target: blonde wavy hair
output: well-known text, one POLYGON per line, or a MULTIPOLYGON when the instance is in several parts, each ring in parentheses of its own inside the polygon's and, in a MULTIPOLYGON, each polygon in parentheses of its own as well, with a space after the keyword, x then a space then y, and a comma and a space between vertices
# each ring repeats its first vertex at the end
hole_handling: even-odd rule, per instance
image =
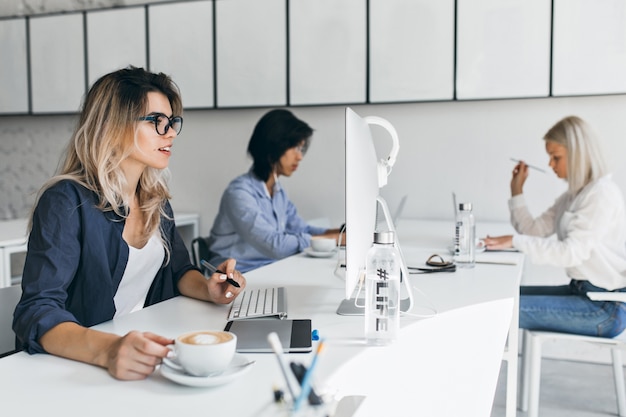
POLYGON ((551 141, 559 144, 563 146, 567 149, 567 167, 568 173, 567 177, 568 189, 571 194, 575 195, 583 188, 590 183, 600 178, 608 173, 608 168, 601 147, 599 140, 588 124, 578 116, 569 116, 562 119, 553 126, 544 136, 544 141, 551 141))
MULTIPOLYGON (((140 68, 130 66, 105 75, 96 81, 84 97, 81 113, 75 130, 56 175, 44 184, 37 197, 37 202, 44 191, 61 180, 73 180, 99 195, 98 208, 104 212, 113 211, 122 218, 126 219, 130 210, 130 203, 123 191, 127 184, 125 176, 120 167, 121 162, 132 153, 132 146, 126 145, 128 136, 133 136, 135 147, 137 139, 138 119, 145 114, 148 107, 148 92, 162 93, 168 98, 174 115, 182 115, 182 102, 178 88, 168 75, 161 73, 152 73, 140 68)), ((169 169, 162 170, 147 167, 141 176, 137 187, 136 194, 145 219, 143 237, 146 241, 161 227, 161 216, 167 216, 164 210, 166 201, 171 197, 168 189, 169 169)), ((166 259, 169 259, 170 250, 159 232, 158 236, 166 251, 166 259)))

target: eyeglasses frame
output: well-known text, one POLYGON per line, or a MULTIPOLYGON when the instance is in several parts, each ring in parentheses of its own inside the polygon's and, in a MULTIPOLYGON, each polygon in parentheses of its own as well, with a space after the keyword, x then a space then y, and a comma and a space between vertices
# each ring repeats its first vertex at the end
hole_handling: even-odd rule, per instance
POLYGON ((175 116, 169 117, 162 113, 156 112, 148 115, 139 117, 138 120, 141 121, 149 121, 153 123, 156 131, 158 135, 163 136, 167 134, 169 130, 174 124, 177 120, 180 121, 180 129, 176 132, 177 136, 182 130, 183 124, 183 120, 182 116, 175 116), (158 118, 163 117, 168 119, 168 123, 165 125, 163 134, 158 131, 158 118))

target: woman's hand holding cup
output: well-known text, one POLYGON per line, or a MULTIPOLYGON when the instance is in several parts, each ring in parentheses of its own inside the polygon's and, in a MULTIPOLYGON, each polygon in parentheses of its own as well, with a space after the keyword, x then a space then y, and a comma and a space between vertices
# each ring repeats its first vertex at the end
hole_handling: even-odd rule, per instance
POLYGON ((166 366, 182 371, 194 376, 203 377, 222 372, 227 369, 233 358, 236 350, 237 338, 235 334, 230 332, 224 331, 203 330, 186 333, 179 336, 175 339, 175 343, 173 347, 173 354, 163 360, 166 366))

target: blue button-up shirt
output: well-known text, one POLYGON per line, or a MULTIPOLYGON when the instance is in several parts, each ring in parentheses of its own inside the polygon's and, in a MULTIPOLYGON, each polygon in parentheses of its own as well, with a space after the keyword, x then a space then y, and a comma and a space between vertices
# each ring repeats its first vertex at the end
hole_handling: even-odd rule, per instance
POLYGON ((212 253, 212 263, 217 264, 228 258, 236 258, 238 270, 245 272, 297 253, 308 247, 310 243, 311 236, 324 233, 326 229, 309 225, 298 216, 296 208, 277 181, 275 186, 273 196, 269 195, 265 183, 250 171, 232 180, 223 194, 218 212, 209 236, 209 248, 212 253))
MULTIPOLYGON (((33 215, 33 224, 28 243, 28 249, 22 279, 23 295, 14 312, 13 328, 17 337, 17 346, 31 353, 44 352, 39 342, 40 337, 53 327, 63 322, 74 322, 84 326, 90 326, 113 319, 115 312, 114 296, 120 283, 128 262, 129 247, 122 237, 125 221, 112 211, 104 212, 97 208, 98 196, 74 181, 64 180, 47 189, 41 196, 33 215)), ((181 277, 194 266, 190 262, 189 253, 175 227, 171 206, 166 201, 165 210, 168 216, 161 218, 161 235, 170 247, 170 258, 156 274, 146 298, 146 306, 162 301, 180 294, 177 285, 181 277)))

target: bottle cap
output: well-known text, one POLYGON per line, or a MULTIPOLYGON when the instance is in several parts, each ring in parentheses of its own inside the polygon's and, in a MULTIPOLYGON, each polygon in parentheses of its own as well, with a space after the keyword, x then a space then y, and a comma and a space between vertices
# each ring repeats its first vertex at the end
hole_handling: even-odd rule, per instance
POLYGON ((460 203, 459 206, 459 210, 464 211, 471 211, 472 209, 472 203, 460 203))
POLYGON ((395 236, 393 231, 385 231, 381 232, 374 232, 374 236, 373 239, 374 243, 381 244, 393 244, 395 239, 394 240, 395 236))

